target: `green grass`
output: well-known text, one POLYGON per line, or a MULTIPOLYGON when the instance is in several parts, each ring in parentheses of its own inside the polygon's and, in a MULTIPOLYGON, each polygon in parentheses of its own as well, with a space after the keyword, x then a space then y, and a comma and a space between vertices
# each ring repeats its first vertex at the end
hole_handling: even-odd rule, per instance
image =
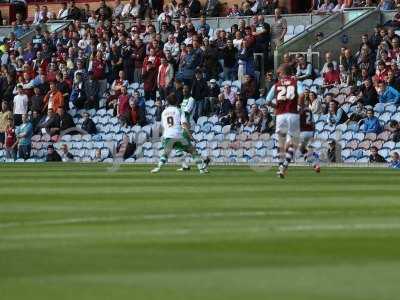
POLYGON ((293 168, 285 180, 275 178, 274 170, 256 172, 248 167, 214 167, 207 176, 200 176, 194 171, 182 174, 169 167, 159 174, 149 174, 149 166, 122 166, 117 172, 109 172, 106 165, 59 164, 55 165, 1 165, 0 180, 0 300, 90 299, 187 300, 263 299, 282 300, 393 300, 399 298, 400 254, 400 172, 387 169, 323 169, 319 175, 306 168, 293 168))

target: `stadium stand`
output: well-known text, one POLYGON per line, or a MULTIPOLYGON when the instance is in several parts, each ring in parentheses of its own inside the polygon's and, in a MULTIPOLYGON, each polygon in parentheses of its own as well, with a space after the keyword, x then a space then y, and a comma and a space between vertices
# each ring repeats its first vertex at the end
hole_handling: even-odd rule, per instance
MULTIPOLYGON (((274 110, 266 103, 266 95, 274 83, 272 55, 275 46, 282 45, 311 28, 326 24, 326 15, 311 22, 309 17, 297 17, 296 21, 288 22, 292 15, 261 16, 262 9, 252 16, 243 9, 235 18, 212 20, 218 27, 210 26, 207 18, 190 19, 197 14, 184 7, 176 8, 168 6, 155 20, 121 20, 115 9, 108 12, 108 5, 101 2, 97 12, 83 12, 89 18, 52 23, 53 16, 41 11, 27 17, 34 22, 30 41, 22 42, 13 34, 4 40, 1 50, 2 73, 0 90, 4 104, 0 117, 3 148, 0 152, 0 161, 42 161, 46 159, 48 145, 52 143, 59 152, 65 144, 77 162, 99 161, 112 162, 125 137, 137 148, 125 161, 153 163, 159 159, 160 143, 160 116, 167 93, 174 92, 182 98, 182 83, 189 85, 196 103, 192 121, 193 138, 202 157, 210 157, 215 162, 277 161, 277 145, 274 130, 274 110), (15 155, 10 147, 19 147, 11 135, 21 133, 21 115, 29 113, 34 133, 31 140, 32 149, 28 158, 20 154, 15 155), (88 134, 87 117, 94 122, 95 130, 88 134), (11 115, 15 127, 7 123, 11 115)), ((299 53, 283 53, 282 60, 292 65, 297 76, 311 95, 306 99, 315 124, 315 135, 312 144, 323 160, 328 160, 328 147, 334 140, 340 154, 337 160, 347 163, 364 163, 369 161, 369 148, 375 146, 386 160, 393 151, 400 151, 400 142, 393 142, 393 130, 389 125, 393 120, 400 121, 399 92, 398 49, 399 37, 392 27, 377 27, 374 34, 357 43, 358 49, 344 48, 340 56, 330 57, 319 66, 299 53), (369 125, 376 116, 378 123, 375 132, 370 131, 369 125), (367 80, 371 80, 372 89, 368 88, 367 80), (367 110, 375 116, 367 118, 367 110), (333 80, 334 76, 333 71, 337 72, 338 79, 333 80), (334 70, 326 71, 331 63, 334 70), (304 70, 300 59, 305 59, 304 70)), ((344 14, 344 8, 333 5, 328 13, 344 14)), ((68 4, 68 17, 74 16, 72 4, 68 4)), ((127 3, 116 2, 122 12, 127 3)), ((400 17, 395 13, 392 24, 400 17)), ((321 60, 327 53, 319 53, 321 60)))

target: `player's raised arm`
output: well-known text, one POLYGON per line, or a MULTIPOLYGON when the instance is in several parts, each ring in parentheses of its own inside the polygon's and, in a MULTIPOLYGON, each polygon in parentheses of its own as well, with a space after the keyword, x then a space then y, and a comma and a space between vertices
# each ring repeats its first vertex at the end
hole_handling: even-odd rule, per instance
POLYGON ((275 98, 275 89, 276 85, 274 84, 269 91, 266 97, 266 99, 267 105, 272 107, 274 106, 273 101, 275 98))

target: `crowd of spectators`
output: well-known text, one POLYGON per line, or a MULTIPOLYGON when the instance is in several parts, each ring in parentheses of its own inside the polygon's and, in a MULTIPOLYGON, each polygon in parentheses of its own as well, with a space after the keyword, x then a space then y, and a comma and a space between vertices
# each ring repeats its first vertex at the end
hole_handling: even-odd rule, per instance
MULTIPOLYGON (((275 20, 268 24, 262 15, 264 7, 252 9, 259 2, 247 3, 254 14, 249 22, 241 18, 229 31, 218 30, 210 36, 210 28, 201 6, 197 7, 196 1, 175 3, 161 7, 144 7, 134 1, 124 4, 119 1, 111 8, 103 1, 97 11, 91 11, 88 3, 85 10, 79 10, 72 1, 63 6, 56 18, 74 21, 60 33, 44 31, 37 25, 32 41, 23 46, 14 33, 0 46, 1 56, 0 92, 2 103, 0 115, 0 143, 10 150, 8 157, 28 158, 30 154, 30 139, 33 134, 48 134, 56 139, 58 135, 78 129, 68 111, 71 107, 87 110, 103 108, 112 109, 123 127, 148 124, 160 120, 166 95, 173 92, 181 103, 187 96, 195 99, 194 121, 203 116, 217 115, 222 125, 230 125, 234 131, 250 127, 261 133, 272 133, 274 129, 274 118, 270 107, 253 103, 248 106, 248 99, 264 98, 276 80, 274 72, 269 70, 264 74, 259 73, 260 67, 254 59, 254 53, 261 53, 268 59, 272 49, 282 42, 287 29, 287 25, 281 9, 276 7, 276 1, 263 1, 275 16, 275 20), (153 100, 155 109, 149 119, 146 104, 153 100), (160 24, 158 32, 150 18, 157 18, 160 24), (195 26, 190 18, 199 16, 201 22, 195 26), (131 19, 131 27, 121 21, 126 18, 131 19), (144 89, 142 94, 138 89, 139 85, 144 89)), ((357 53, 343 47, 340 57, 335 57, 330 53, 325 54, 326 64, 318 71, 303 55, 291 56, 285 54, 283 58, 285 63, 291 64, 298 80, 302 81, 322 76, 323 82, 320 90, 305 89, 306 102, 315 117, 324 115, 327 123, 334 125, 356 121, 365 133, 379 133, 389 124, 381 124, 371 108, 378 102, 400 104, 400 72, 397 66, 400 61, 399 38, 392 28, 377 27, 371 36, 363 35, 357 53), (332 88, 345 86, 352 88, 351 113, 346 113, 341 107, 336 95, 329 92, 332 88)), ((53 19, 44 7, 39 7, 33 18, 34 25, 53 19)), ((96 125, 85 112, 82 130, 91 134, 97 133, 96 125)), ((323 2, 315 1, 316 7, 331 4, 329 0, 323 2)), ((335 5, 347 5, 340 0, 335 5)))

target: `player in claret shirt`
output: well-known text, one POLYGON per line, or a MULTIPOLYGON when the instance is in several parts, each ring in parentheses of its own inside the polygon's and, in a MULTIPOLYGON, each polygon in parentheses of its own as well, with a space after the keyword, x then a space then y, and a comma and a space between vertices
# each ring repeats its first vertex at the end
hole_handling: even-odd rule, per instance
POLYGON ((280 178, 284 178, 286 176, 289 164, 293 159, 298 143, 299 145, 300 127, 300 118, 298 109, 299 103, 303 103, 303 86, 293 75, 290 66, 286 64, 282 64, 277 71, 278 80, 268 94, 266 100, 272 106, 272 102, 275 98, 276 132, 277 136, 278 134, 279 168, 277 174, 280 178))

